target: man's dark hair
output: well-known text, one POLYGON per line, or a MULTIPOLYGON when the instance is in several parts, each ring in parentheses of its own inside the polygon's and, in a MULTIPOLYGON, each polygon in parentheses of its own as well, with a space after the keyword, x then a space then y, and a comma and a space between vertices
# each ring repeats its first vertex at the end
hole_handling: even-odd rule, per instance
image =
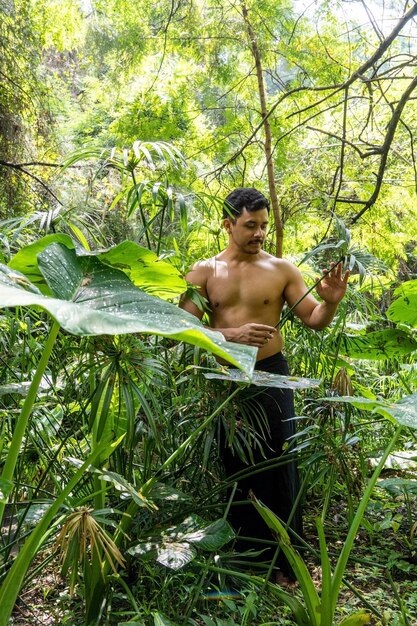
POLYGON ((260 192, 254 188, 244 188, 240 187, 232 191, 225 199, 223 206, 223 219, 228 218, 235 219, 240 216, 245 208, 250 212, 253 212, 265 208, 269 211, 270 205, 269 200, 260 192))

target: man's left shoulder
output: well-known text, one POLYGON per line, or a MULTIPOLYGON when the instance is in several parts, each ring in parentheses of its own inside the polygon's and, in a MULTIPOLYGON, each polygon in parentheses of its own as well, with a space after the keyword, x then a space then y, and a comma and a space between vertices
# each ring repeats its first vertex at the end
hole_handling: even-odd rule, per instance
POLYGON ((271 265, 271 267, 280 269, 286 271, 291 271, 296 270, 295 265, 286 259, 280 258, 265 252, 265 256, 263 259, 264 262, 271 265))

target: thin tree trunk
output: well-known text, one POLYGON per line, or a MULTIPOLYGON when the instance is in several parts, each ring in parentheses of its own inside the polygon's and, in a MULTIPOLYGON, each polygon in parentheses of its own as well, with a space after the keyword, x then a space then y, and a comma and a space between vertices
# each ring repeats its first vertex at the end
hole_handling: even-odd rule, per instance
POLYGON ((268 116, 267 99, 260 53, 253 28, 248 16, 248 11, 244 2, 241 3, 243 16, 248 34, 252 54, 254 58, 258 84, 258 92, 260 101, 264 132, 265 137, 264 146, 268 179, 269 193, 274 220, 275 227, 276 249, 276 257, 282 257, 283 249, 283 226, 276 187, 275 176, 275 171, 273 159, 272 142, 272 135, 268 116))

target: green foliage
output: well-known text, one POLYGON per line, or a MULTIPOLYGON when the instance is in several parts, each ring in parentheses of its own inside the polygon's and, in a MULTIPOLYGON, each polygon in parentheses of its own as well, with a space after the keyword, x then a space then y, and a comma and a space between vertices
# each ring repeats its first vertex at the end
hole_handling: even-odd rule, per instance
MULTIPOLYGON (((379 476, 389 455, 397 443, 402 427, 399 426, 384 452, 381 459, 373 473, 358 506, 333 572, 331 570, 330 560, 321 518, 316 520, 320 549, 320 554, 322 574, 322 584, 320 598, 317 592, 310 574, 300 556, 291 544, 287 531, 275 514, 254 498, 254 505, 269 527, 277 533, 278 542, 292 566, 301 588, 307 615, 300 613, 298 605, 297 612, 293 610, 296 621, 299 626, 333 626, 336 607, 345 570, 356 536, 359 527, 379 476)), ((353 626, 359 626, 368 624, 371 618, 369 612, 362 611, 344 619, 339 624, 349 624, 353 626)), ((351 401, 355 404, 356 400, 348 398, 344 401, 351 401)), ((413 422, 413 427, 417 427, 417 422, 413 422)), ((367 408, 365 403, 361 408, 367 408)), ((412 425, 408 421, 407 426, 412 425)))
MULTIPOLYGON (((136 287, 122 271, 111 268, 89 254, 77 256, 75 252, 61 243, 52 243, 36 256, 39 269, 50 291, 55 297, 50 298, 42 295, 25 275, 13 273, 3 266, 0 277, 3 306, 39 305, 48 311, 64 329, 77 335, 116 334, 133 332, 152 333, 190 342, 210 349, 215 353, 227 358, 227 349, 221 347, 226 343, 237 357, 231 357, 234 364, 241 364, 251 372, 254 362, 254 350, 248 347, 227 343, 220 334, 208 330, 193 316, 173 305, 148 294, 136 287)), ((163 272, 162 283, 167 278, 163 272)), ((29 258, 34 258, 31 250, 29 258)), ((156 269, 155 277, 159 275, 156 269)))
MULTIPOLYGON (((0 483, 0 500, 5 512, 0 551, 0 572, 8 611, 34 555, 43 568, 42 544, 51 560, 53 540, 61 531, 66 553, 63 569, 68 572, 77 600, 67 600, 65 623, 101 621, 163 625, 185 622, 219 626, 252 622, 290 624, 281 602, 287 602, 306 624, 306 611, 298 599, 252 575, 221 566, 230 531, 222 518, 225 502, 215 443, 219 420, 230 424, 230 441, 244 456, 252 438, 234 428, 233 400, 227 408, 230 379, 245 377, 211 371, 218 365, 204 353, 208 348, 251 371, 254 351, 227 345, 169 302, 185 289, 184 272, 198 258, 215 255, 225 243, 218 219, 221 200, 229 189, 244 183, 267 191, 257 85, 241 5, 101 0, 85 3, 21 0, 3 3, 0 12, 1 51, 0 138, 1 295, 5 309, 0 318, 0 463, 6 470, 0 483), (65 523, 82 520, 97 530, 96 537, 110 537, 96 551, 91 541, 83 555, 65 523), (146 543, 147 537, 164 561, 188 564, 173 575, 152 558, 132 558, 128 550, 146 543), (207 586, 222 588, 228 579, 247 596, 200 604, 207 586), (222 538, 204 547, 180 525, 198 512, 197 535, 222 538), (128 557, 127 569, 114 574, 109 546, 128 557), (66 332, 51 331, 45 311, 60 321, 66 332), (108 456, 100 443, 124 437, 108 456), (15 547, 28 532, 28 539, 15 559, 15 547), (172 338, 189 340, 193 347, 174 344, 172 338), (87 612, 76 618, 81 599, 87 612), (40 521, 34 533, 31 520, 40 521)), ((347 15, 339 2, 317 2, 300 13, 297 5, 267 1, 246 4, 264 65, 280 205, 285 225, 286 249, 299 261, 310 285, 316 272, 343 255, 362 283, 352 280, 349 297, 330 330, 320 334, 304 330, 289 315, 283 330, 295 380, 277 383, 305 389, 296 393, 301 425, 295 442, 308 486, 307 507, 321 504, 324 529, 333 504, 340 499, 347 522, 354 520, 368 469, 367 461, 391 441, 395 421, 415 427, 415 238, 415 102, 411 96, 398 116, 393 113, 413 78, 414 41, 406 24, 384 51, 380 45, 404 11, 398 2, 385 7, 390 21, 353 13, 358 3, 350 3, 347 15), (374 191, 382 158, 386 167, 378 198, 360 219, 343 232, 374 191), (358 69, 379 50, 382 54, 366 69, 358 69), (389 147, 387 131, 400 119, 389 147), (309 385, 320 377, 325 391, 309 385), (363 419, 361 409, 370 410, 370 419, 363 419)), ((410 499, 405 534, 391 512, 368 532, 403 532, 403 542, 412 550, 416 532, 410 499)), ((396 616, 392 605, 386 623, 407 625, 407 597, 396 616)), ((323 529, 319 527, 324 587, 329 581, 323 529)), ((413 567, 395 550, 388 560, 393 569, 413 567)), ((410 498, 405 486, 395 497, 410 498)))
POLYGON ((415 352, 417 345, 415 338, 404 330, 396 329, 386 329, 386 330, 371 332, 361 335, 350 335, 344 334, 338 337, 338 347, 341 354, 356 359, 388 359, 394 357, 400 358, 405 355, 415 352))
POLYGON ((159 536, 147 537, 145 542, 141 541, 129 548, 128 553, 135 556, 143 556, 153 553, 158 563, 174 570, 182 568, 195 558, 197 546, 202 550, 215 551, 220 549, 234 537, 233 531, 228 523, 222 519, 204 527, 201 519, 197 519, 196 516, 190 516, 178 526, 165 529, 159 536))
MULTIPOLYGON (((113 269, 90 254, 76 254, 74 244, 64 237, 59 237, 59 243, 53 237, 31 246, 28 254, 21 254, 18 264, 24 270, 25 262, 46 285, 53 297, 43 296, 24 274, 3 266, 1 276, 2 303, 7 306, 40 305, 53 315, 56 319, 45 347, 20 415, 17 420, 2 472, 0 514, 2 520, 7 498, 11 492, 20 448, 27 429, 37 392, 55 343, 60 324, 67 330, 78 335, 111 334, 134 332, 160 334, 185 340, 188 334, 190 341, 203 345, 205 330, 199 331, 195 319, 172 305, 147 294, 136 287, 122 271, 113 269), (185 333, 177 333, 180 325, 185 333)), ((101 614, 101 598, 105 590, 106 581, 101 573, 101 559, 105 559, 109 567, 115 568, 112 555, 121 563, 117 545, 104 535, 86 508, 87 515, 76 513, 68 520, 60 540, 61 545, 70 531, 68 525, 84 521, 90 530, 80 530, 84 534, 88 534, 91 550, 91 562, 87 559, 83 560, 86 600, 86 620, 88 624, 95 623, 101 614)), ((26 572, 38 548, 42 544, 41 537, 70 492, 64 488, 60 498, 56 499, 39 526, 35 539, 31 534, 25 556, 16 561, 2 588, 5 624, 8 619, 26 572)), ((106 412, 93 413, 92 440, 93 454, 91 460, 105 461, 103 445, 109 446, 114 430, 108 420, 109 403, 114 393, 112 385, 106 384, 101 392, 103 401, 107 404, 106 412)), ((76 575, 76 564, 80 559, 74 553, 74 541, 69 539, 64 550, 72 564, 72 576, 76 575)), ((199 433, 198 428, 189 441, 185 441, 161 466, 161 470, 169 466, 199 433)), ((119 264, 122 257, 124 265, 130 272, 134 269, 125 248, 124 254, 107 257, 107 263, 119 264)), ((151 477, 143 487, 144 503, 156 479, 151 477)), ((76 482, 70 482, 71 490, 90 464, 90 458, 77 474, 76 482)), ((214 352, 219 352, 218 339, 212 332, 214 341, 211 345, 214 352)), ((104 494, 97 493, 96 504, 103 502, 104 494)), ((139 249, 134 246, 132 256, 136 262, 139 249)), ((242 353, 250 354, 253 368, 253 351, 247 348, 242 353)), ((158 263, 157 257, 151 255, 150 265, 158 263)), ((68 571, 67 557, 64 557, 64 570, 68 571)), ((208 545, 206 540, 195 539, 196 542, 208 545)), ((166 282, 166 275, 162 275, 162 283, 166 282)), ((131 519, 131 511, 125 519, 131 519)), ((222 349, 219 354, 226 356, 222 349)))

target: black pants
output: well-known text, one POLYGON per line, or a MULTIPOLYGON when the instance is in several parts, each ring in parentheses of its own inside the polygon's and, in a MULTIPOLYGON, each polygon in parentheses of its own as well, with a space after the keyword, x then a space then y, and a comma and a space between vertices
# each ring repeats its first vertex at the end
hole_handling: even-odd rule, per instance
MULTIPOLYGON (((249 538, 253 540, 237 539, 236 547, 239 551, 256 550, 265 550, 255 559, 259 561, 270 561, 276 549, 256 540, 273 540, 272 533, 252 504, 246 500, 250 489, 259 500, 274 512, 286 524, 299 491, 299 480, 296 462, 292 461, 278 467, 269 466, 260 472, 238 480, 237 486, 230 512, 229 521, 240 536, 249 538)), ((252 413, 258 417, 262 413, 267 422, 267 431, 263 430, 264 443, 261 450, 258 446, 252 447, 253 457, 253 464, 249 465, 238 456, 231 446, 222 441, 222 456, 227 478, 231 477, 238 472, 255 470, 258 464, 265 464, 265 460, 281 460, 285 459, 284 445, 295 432, 295 421, 290 419, 294 416, 293 392, 289 389, 250 386, 250 398, 245 399, 245 413, 252 413)), ((257 362, 255 369, 282 375, 289 375, 288 364, 281 352, 257 362)), ((297 534, 302 535, 302 524, 301 507, 297 506, 289 525, 297 534)), ((276 564, 288 577, 293 577, 293 571, 281 551, 276 564)), ((255 426, 257 418, 251 420, 255 426)))

